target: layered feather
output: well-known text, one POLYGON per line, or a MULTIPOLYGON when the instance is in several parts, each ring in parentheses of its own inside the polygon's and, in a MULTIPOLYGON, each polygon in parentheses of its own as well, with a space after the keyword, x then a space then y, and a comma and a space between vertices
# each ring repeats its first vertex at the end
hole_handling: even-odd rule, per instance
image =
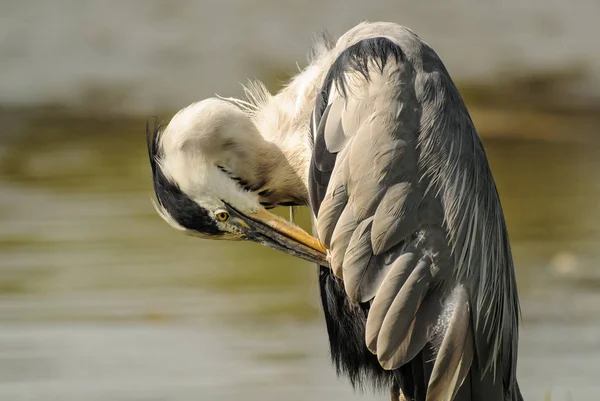
POLYGON ((343 280, 348 297, 356 303, 370 302, 364 341, 384 368, 396 370, 405 397, 421 400, 483 400, 480 394, 499 394, 507 400, 521 399, 515 375, 518 331, 518 299, 508 238, 499 200, 482 145, 459 94, 435 52, 408 29, 392 24, 362 24, 337 41, 344 49, 328 69, 313 114, 314 148, 309 177, 309 190, 319 236, 330 249, 333 272, 343 280))

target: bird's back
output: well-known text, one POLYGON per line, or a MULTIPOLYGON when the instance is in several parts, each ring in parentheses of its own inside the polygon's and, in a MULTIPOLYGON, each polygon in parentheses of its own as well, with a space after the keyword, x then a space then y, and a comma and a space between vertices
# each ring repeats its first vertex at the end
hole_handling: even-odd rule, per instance
POLYGON ((325 62, 313 114, 313 154, 309 175, 309 190, 319 238, 330 249, 332 270, 320 268, 320 284, 332 354, 339 372, 347 373, 354 383, 398 381, 407 400, 520 400, 516 374, 519 308, 511 253, 501 205, 482 144, 465 106, 446 69, 433 50, 408 29, 392 23, 364 24, 345 33, 330 52, 330 61, 325 62))

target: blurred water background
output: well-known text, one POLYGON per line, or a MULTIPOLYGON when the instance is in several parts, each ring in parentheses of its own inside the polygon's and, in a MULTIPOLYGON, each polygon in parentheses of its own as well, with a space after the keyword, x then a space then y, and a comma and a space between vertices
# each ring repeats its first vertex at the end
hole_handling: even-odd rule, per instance
MULTIPOLYGON (((337 380, 330 364, 314 266, 253 244, 209 242, 183 236, 161 221, 150 204, 151 185, 144 138, 144 120, 153 113, 166 120, 180 107, 213 94, 240 95, 239 82, 260 77, 273 89, 304 64, 313 33, 326 29, 337 36, 361 20, 389 20, 409 26, 437 50, 462 91, 485 143, 506 214, 515 257, 524 321, 520 346, 519 378, 526 400, 598 400, 600 367, 600 67, 600 4, 597 0, 411 1, 189 1, 30 0, 0 2, 0 401, 31 401, 296 400, 385 400, 388 394, 354 393, 346 380, 337 380)), ((302 210, 299 221, 307 228, 309 215, 302 210)))

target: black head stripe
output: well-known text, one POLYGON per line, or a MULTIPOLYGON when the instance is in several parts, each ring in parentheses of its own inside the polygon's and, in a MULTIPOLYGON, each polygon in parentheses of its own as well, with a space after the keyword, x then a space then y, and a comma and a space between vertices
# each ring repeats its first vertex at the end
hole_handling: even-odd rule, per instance
POLYGON ((158 151, 158 142, 160 133, 160 129, 161 125, 159 121, 158 117, 154 116, 148 119, 146 123, 146 137, 147 147, 149 158, 150 163, 153 175, 155 174, 156 170, 156 159, 158 151), (153 118, 154 122, 152 132, 150 129, 150 123, 153 118))
POLYGON ((157 160, 159 156, 158 142, 160 135, 160 125, 157 118, 155 118, 153 130, 150 130, 150 119, 146 125, 146 133, 148 150, 153 179, 153 186, 159 203, 178 224, 187 229, 192 230, 209 235, 219 235, 224 233, 218 227, 214 219, 209 215, 208 211, 197 204, 175 184, 168 180, 161 170, 157 160))
POLYGON ((224 233, 218 227, 215 220, 209 215, 208 211, 200 206, 195 202, 176 185, 172 183, 167 179, 158 167, 154 178, 154 186, 158 201, 175 221, 184 228, 210 235, 219 235, 224 233))

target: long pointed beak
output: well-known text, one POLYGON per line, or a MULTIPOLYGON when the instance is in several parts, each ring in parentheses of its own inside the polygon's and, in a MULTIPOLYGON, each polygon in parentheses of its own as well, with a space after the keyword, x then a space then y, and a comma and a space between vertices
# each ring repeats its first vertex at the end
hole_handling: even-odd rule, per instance
POLYGON ((242 229, 247 239, 257 242, 269 247, 280 250, 296 257, 325 266, 329 265, 326 256, 327 251, 320 241, 307 233, 299 227, 264 210, 253 213, 245 214, 238 213, 234 218, 242 229))

